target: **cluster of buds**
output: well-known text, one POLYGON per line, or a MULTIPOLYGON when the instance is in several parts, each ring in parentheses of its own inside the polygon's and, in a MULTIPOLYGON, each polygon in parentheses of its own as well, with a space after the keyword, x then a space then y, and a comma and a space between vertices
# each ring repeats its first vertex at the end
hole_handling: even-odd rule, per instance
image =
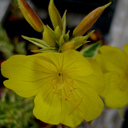
POLYGON ((42 39, 32 38, 27 37, 25 36, 21 36, 25 39, 33 43, 41 48, 42 49, 37 50, 33 50, 33 52, 45 52, 52 51, 59 52, 63 52, 69 49, 76 49, 88 42, 87 40, 94 31, 92 31, 86 35, 84 35, 87 31, 96 21, 105 9, 106 8, 112 3, 110 2, 103 6, 97 8, 88 14, 73 31, 72 35, 73 36, 69 37, 70 30, 66 32, 66 10, 64 13, 62 17, 62 19, 57 9, 54 4, 54 0, 50 0, 48 8, 49 13, 50 17, 53 27, 53 29, 51 28, 47 25, 45 25, 37 15, 28 4, 25 0, 18 0, 18 3, 21 10, 25 18, 28 22, 36 31, 41 32, 43 36, 42 39))

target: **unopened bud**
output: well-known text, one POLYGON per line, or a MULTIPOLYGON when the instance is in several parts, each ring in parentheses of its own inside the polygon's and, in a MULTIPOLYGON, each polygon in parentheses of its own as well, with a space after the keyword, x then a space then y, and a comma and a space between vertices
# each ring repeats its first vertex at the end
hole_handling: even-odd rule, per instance
POLYGON ((70 49, 75 49, 75 46, 73 42, 71 41, 67 42, 62 46, 62 52, 63 52, 70 49))
POLYGON ((73 33, 73 37, 77 36, 81 36, 93 25, 102 13, 105 9, 106 8, 112 3, 110 1, 109 3, 103 6, 97 8, 88 14, 80 23, 74 30, 73 33))
POLYGON ((51 46, 55 46, 56 43, 52 33, 51 32, 48 27, 44 25, 43 39, 47 44, 51 46))
POLYGON ((61 17, 57 9, 54 4, 53 0, 50 0, 50 2, 48 8, 49 13, 53 26, 55 30, 57 26, 59 26, 62 32, 63 28, 61 17))
POLYGON ((36 31, 41 32, 43 31, 43 22, 41 20, 34 11, 28 4, 25 0, 18 0, 18 4, 21 11, 23 15, 27 21, 36 31))
POLYGON ((59 27, 58 25, 54 31, 54 34, 57 40, 59 39, 62 33, 59 27))

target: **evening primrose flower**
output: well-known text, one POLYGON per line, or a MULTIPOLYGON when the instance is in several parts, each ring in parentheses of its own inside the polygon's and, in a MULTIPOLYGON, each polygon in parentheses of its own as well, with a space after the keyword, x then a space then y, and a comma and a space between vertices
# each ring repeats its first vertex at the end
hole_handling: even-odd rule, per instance
POLYGON ((104 99, 105 99, 105 103, 108 107, 113 108, 121 108, 128 104, 128 69, 128 44, 125 44, 123 48, 123 51, 116 47, 107 46, 102 46, 100 49, 100 54, 99 52, 96 56, 96 59, 102 69, 103 72, 105 76, 106 86, 106 87, 103 93, 101 94, 104 99))
POLYGON ((47 123, 53 124, 57 124, 61 123, 73 127, 79 125, 84 119, 88 121, 92 120, 100 115, 102 111, 103 107, 103 102, 99 96, 104 89, 104 82, 103 75, 100 69, 95 60, 89 58, 85 58, 81 53, 74 50, 68 50, 62 53, 52 52, 40 53, 33 55, 15 55, 11 57, 7 60, 2 63, 1 68, 2 73, 4 77, 8 78, 8 80, 4 81, 4 85, 8 88, 14 91, 19 95, 23 97, 28 97, 35 96, 35 107, 33 111, 34 115, 39 119, 47 123))
POLYGON ((33 38, 22 36, 25 39, 33 43, 41 48, 41 49, 33 51, 39 54, 24 56, 26 55, 16 55, 11 57, 6 61, 2 62, 1 70, 4 77, 8 78, 8 80, 4 81, 4 85, 8 88, 14 91, 19 95, 23 97, 28 97, 35 96, 35 107, 33 111, 35 117, 47 123, 53 124, 57 124, 61 123, 73 127, 79 125, 83 120, 90 121, 94 119, 100 115, 102 111, 103 107, 103 103, 99 95, 103 92, 105 86, 103 73, 97 64, 92 58, 84 57, 81 53, 76 51, 79 47, 88 42, 87 40, 94 31, 92 31, 86 35, 83 34, 89 29, 102 13, 106 7, 108 7, 111 3, 111 2, 107 4, 96 9, 87 15, 81 22, 74 30, 71 39, 69 36, 69 31, 66 32, 66 10, 61 19, 60 15, 54 4, 54 0, 50 0, 48 8, 49 13, 51 21, 52 21, 53 29, 43 23, 27 3, 25 0, 18 0, 18 4, 25 18, 32 27, 37 31, 42 33, 42 39, 33 38))

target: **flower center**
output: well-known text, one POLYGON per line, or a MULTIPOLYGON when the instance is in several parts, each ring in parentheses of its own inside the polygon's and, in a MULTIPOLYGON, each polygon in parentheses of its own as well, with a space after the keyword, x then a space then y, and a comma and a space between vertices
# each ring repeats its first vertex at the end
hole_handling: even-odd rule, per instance
POLYGON ((63 74, 64 73, 60 72, 58 74, 59 77, 63 76, 63 74))
POLYGON ((72 91, 74 90, 73 84, 73 80, 70 80, 72 79, 68 77, 63 71, 60 71, 55 74, 54 75, 51 81, 51 84, 53 88, 53 91, 56 95, 57 93, 59 98, 69 99, 72 91))
POLYGON ((79 101, 78 99, 77 101, 75 97, 77 96, 73 93, 75 93, 75 90, 78 89, 74 87, 74 83, 73 79, 69 78, 64 72, 60 71, 55 74, 54 75, 51 81, 51 84, 53 88, 52 91, 55 95, 57 95, 59 99, 63 99, 67 102, 70 102, 74 107, 70 113, 69 114, 69 115, 72 114, 75 109, 77 109, 81 112, 83 112, 79 109, 79 105, 83 102, 81 101, 84 99, 79 97, 79 101))

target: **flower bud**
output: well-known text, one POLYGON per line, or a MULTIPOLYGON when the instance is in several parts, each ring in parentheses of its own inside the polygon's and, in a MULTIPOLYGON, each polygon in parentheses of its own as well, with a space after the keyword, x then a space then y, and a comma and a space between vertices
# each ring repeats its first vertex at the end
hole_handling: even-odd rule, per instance
POLYGON ((105 9, 106 8, 112 3, 110 1, 109 3, 103 6, 97 8, 88 14, 80 23, 74 30, 73 33, 73 37, 78 36, 80 36, 84 34, 96 21, 105 9))
POLYGON ((62 34, 61 30, 60 29, 58 25, 54 31, 54 34, 57 40, 59 39, 62 34))
POLYGON ((41 20, 34 11, 28 4, 25 0, 18 0, 19 7, 23 15, 29 24, 38 32, 42 32, 43 30, 43 22, 41 20))
POLYGON ((73 41, 69 41, 65 43, 62 47, 62 52, 63 52, 70 49, 75 49, 75 43, 74 45, 73 41))
POLYGON ((57 9, 54 4, 53 0, 50 0, 50 2, 48 8, 49 13, 53 26, 55 30, 57 26, 59 26, 62 32, 63 28, 61 17, 57 9))
POLYGON ((63 39, 63 35, 61 35, 59 39, 59 46, 61 47, 65 42, 64 37, 63 39))
POLYGON ((52 33, 47 26, 44 25, 43 39, 47 44, 51 46, 55 46, 56 43, 52 33))

